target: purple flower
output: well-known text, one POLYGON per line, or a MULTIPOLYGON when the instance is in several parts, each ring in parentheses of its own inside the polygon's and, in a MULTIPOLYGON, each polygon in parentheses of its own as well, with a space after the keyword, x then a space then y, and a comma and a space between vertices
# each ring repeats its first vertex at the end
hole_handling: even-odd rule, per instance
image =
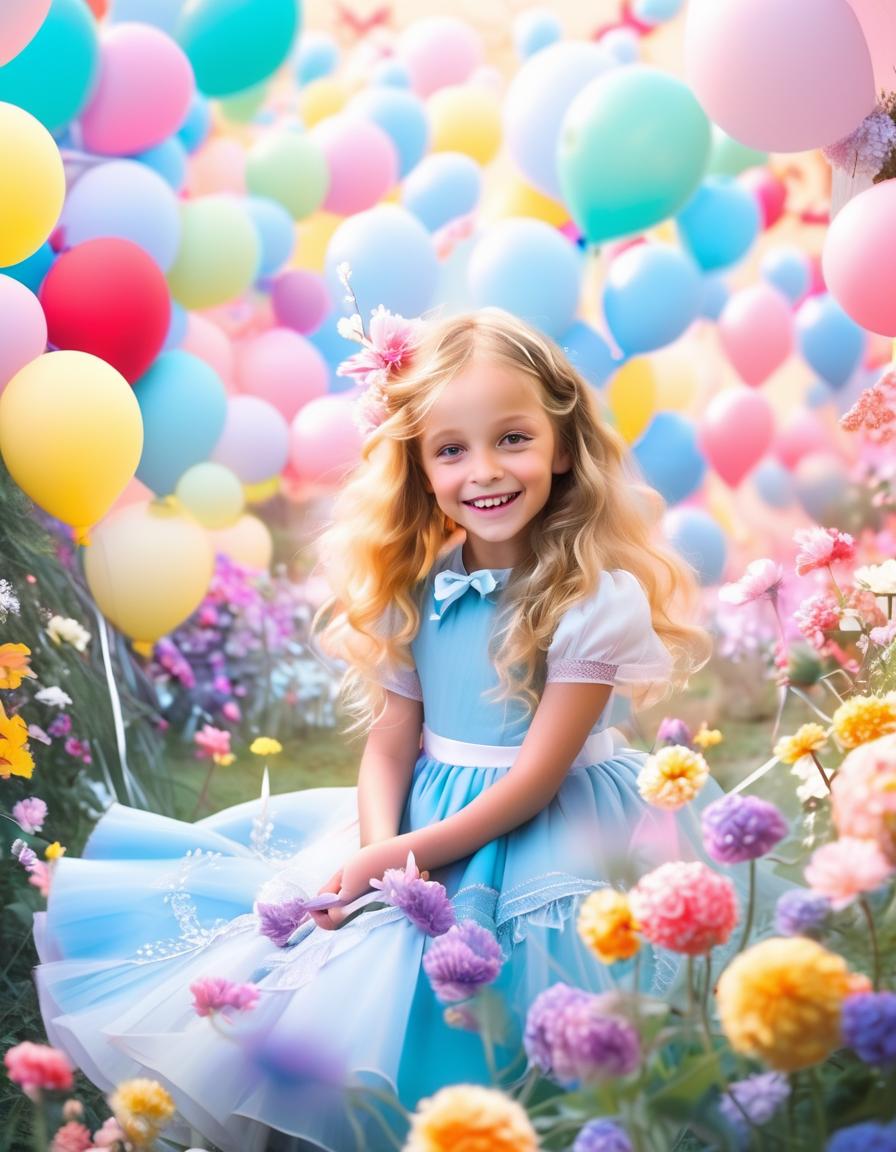
POLYGON ((790 1088, 786 1077, 779 1073, 769 1072, 755 1075, 732 1083, 719 1102, 719 1110, 725 1119, 741 1134, 749 1133, 749 1124, 760 1126, 768 1123, 778 1109, 789 1096, 790 1088))
POLYGON ((47 816, 47 805, 43 800, 37 797, 28 797, 19 801, 13 806, 11 814, 13 818, 27 834, 33 834, 40 831, 47 816))
POLYGON ((49 735, 53 737, 61 737, 69 735, 72 729, 72 721, 70 716, 66 713, 60 713, 53 719, 48 728, 49 735))
POLYGON ((530 1062, 562 1084, 572 1084, 628 1075, 637 1068, 641 1057, 640 1041, 637 1031, 627 1020, 609 1011, 609 1005, 616 1002, 614 997, 594 996, 561 983, 552 986, 536 998, 529 1010, 525 1027, 524 1044, 530 1062))
POLYGON ((891 1124, 885 1125, 874 1122, 865 1122, 842 1129, 833 1136, 826 1147, 826 1152, 896 1152, 896 1125, 891 1124))
POLYGON ((30 872, 34 866, 38 863, 38 858, 35 852, 21 839, 16 839, 11 846, 11 854, 26 871, 30 872))
POLYGON ((438 999, 443 1003, 451 1003, 469 998, 481 987, 494 981, 499 974, 504 958, 498 941, 492 933, 470 920, 465 920, 460 925, 456 924, 435 940, 423 958, 423 966, 438 999))
POLYGON ((632 1152, 632 1145, 626 1133, 619 1127, 611 1121, 601 1119, 590 1122, 578 1133, 571 1152, 632 1152))
POLYGON ((222 978, 207 977, 194 982, 189 986, 194 999, 194 1008, 198 1016, 208 1017, 227 1008, 232 1008, 238 1011, 245 1011, 254 1008, 258 1000, 259 990, 253 983, 237 984, 222 978))
POLYGON ((388 869, 381 880, 371 880, 371 887, 381 890, 385 902, 401 909, 409 919, 427 935, 438 936, 448 931, 455 923, 454 911, 444 886, 437 882, 423 880, 416 865, 413 853, 409 851, 406 869, 388 869))
POLYGON ((862 992, 850 996, 844 1001, 842 1013, 842 1034, 844 1043, 853 1049, 863 1062, 874 1065, 896 1065, 896 994, 889 992, 862 992))
POLYGON ((279 947, 285 947, 295 930, 308 919, 311 908, 318 909, 331 906, 339 902, 338 893, 328 893, 314 898, 297 898, 278 904, 256 904, 256 911, 259 917, 259 931, 279 947))
POLYGON ((718 863, 731 864, 754 860, 765 854, 787 835, 789 828, 788 823, 776 806, 757 797, 729 794, 710 804, 703 812, 701 817, 704 845, 708 854, 718 863))
POLYGON ((777 902, 775 916, 775 928, 778 934, 787 937, 799 935, 812 936, 821 935, 832 910, 830 902, 826 896, 807 890, 795 888, 781 895, 777 902))
POLYGON ((693 737, 690 729, 686 723, 680 719, 672 717, 664 717, 659 724, 656 737, 658 742, 673 745, 681 745, 692 748, 692 741, 693 737))

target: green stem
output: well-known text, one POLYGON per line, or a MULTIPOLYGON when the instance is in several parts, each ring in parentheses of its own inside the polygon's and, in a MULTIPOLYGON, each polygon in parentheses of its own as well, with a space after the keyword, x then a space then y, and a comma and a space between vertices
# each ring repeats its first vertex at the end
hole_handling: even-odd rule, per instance
POLYGON ((748 941, 752 930, 755 911, 756 885, 756 869, 755 860, 750 860, 749 865, 748 896, 747 913, 742 934, 737 949, 737 953, 742 952, 748 941))
POLYGON ((401 1152, 402 1143, 393 1130, 389 1126, 385 1119, 375 1107, 360 1096, 355 1103, 376 1120, 379 1126, 387 1137, 390 1143, 396 1150, 396 1152, 401 1152))
POLYGON ((868 927, 871 950, 872 968, 872 984, 875 991, 879 991, 880 981, 880 953, 874 919, 866 898, 862 896, 858 901, 868 927))
POLYGON ((32 1132, 35 1152, 47 1152, 49 1145, 46 1117, 42 1093, 38 1090, 34 1100, 33 1127, 32 1132))
POLYGON ((694 964, 693 957, 688 954, 686 967, 687 985, 687 1010, 688 1016, 692 1016, 694 1011, 695 1004, 694 987, 694 964))
POLYGON ((191 816, 191 821, 195 821, 207 800, 207 795, 212 776, 215 766, 215 762, 212 758, 209 762, 209 767, 200 793, 197 799, 196 805, 191 816))
POLYGON ((821 1084, 815 1067, 810 1067, 808 1072, 816 1131, 818 1148, 824 1147, 827 1133, 827 1126, 823 1103, 821 1084))
POLYGON ((811 751, 810 754, 814 762, 828 792, 831 792, 831 785, 830 780, 823 767, 815 751, 811 751))
POLYGON ((706 1048, 708 1052, 713 1052, 709 1013, 709 1001, 712 984, 712 961, 711 952, 708 951, 705 955, 706 970, 705 977, 705 984, 700 1002, 700 1013, 706 1048))

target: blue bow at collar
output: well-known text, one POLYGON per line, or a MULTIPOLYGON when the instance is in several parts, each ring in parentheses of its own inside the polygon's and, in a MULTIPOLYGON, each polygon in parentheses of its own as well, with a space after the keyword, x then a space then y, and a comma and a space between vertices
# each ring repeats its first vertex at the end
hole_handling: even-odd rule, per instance
POLYGON ((483 597, 503 586, 507 579, 507 573, 500 571, 496 573, 488 569, 482 569, 468 575, 450 570, 444 570, 436 574, 433 590, 433 597, 435 610, 429 619, 441 621, 448 606, 460 598, 472 587, 483 597))

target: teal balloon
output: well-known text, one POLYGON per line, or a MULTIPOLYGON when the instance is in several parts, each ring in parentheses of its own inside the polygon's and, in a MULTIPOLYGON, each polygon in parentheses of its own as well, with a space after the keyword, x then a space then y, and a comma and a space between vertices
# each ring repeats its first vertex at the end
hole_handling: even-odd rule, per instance
POLYGON ((563 118, 558 146, 557 167, 562 194, 575 221, 588 240, 595 244, 643 231, 677 213, 694 193, 704 174, 710 154, 711 130, 709 121, 690 89, 676 78, 650 68, 636 65, 607 72, 589 83, 574 99, 563 118))
POLYGON ((95 19, 84 0, 53 0, 45 21, 27 47, 0 70, 0 101, 16 105, 26 110, 52 132, 58 131, 79 115, 91 97, 98 78, 99 50, 95 19))
POLYGON ((193 66, 198 89, 208 96, 226 97, 253 87, 269 77, 288 57, 300 25, 300 0, 198 0, 184 7, 175 29, 175 35, 193 66))

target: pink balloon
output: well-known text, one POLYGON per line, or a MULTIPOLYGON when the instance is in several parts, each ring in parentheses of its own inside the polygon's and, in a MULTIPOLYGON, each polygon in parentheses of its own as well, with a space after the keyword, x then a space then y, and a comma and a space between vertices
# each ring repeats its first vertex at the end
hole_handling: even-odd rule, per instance
POLYGON ((838 213, 829 226, 823 250, 823 270, 828 289, 843 309, 862 327, 888 337, 896 337, 896 295, 893 290, 893 269, 896 256, 896 184, 889 179, 872 186, 848 202, 838 213))
POLYGON ((104 30, 101 37, 99 81, 92 97, 81 117, 84 147, 91 152, 114 155, 132 154, 154 147, 177 130, 185 118, 195 86, 192 68, 184 52, 173 39, 151 24, 121 23, 104 30))
POLYGON ((849 0, 860 24, 870 51, 874 71, 875 85, 878 90, 890 91, 893 87, 896 64, 896 6, 889 0, 849 0))
POLYGON ((44 313, 37 297, 25 286, 13 278, 0 274, 0 392, 20 369, 45 352, 47 341, 47 325, 44 313))
POLYGON ((831 448, 829 431, 813 412, 803 412, 798 414, 782 429, 776 434, 771 450, 775 457, 787 468, 792 470, 803 457, 819 452, 829 452, 831 448))
POLYGON ((730 136, 751 148, 777 152, 795 152, 828 145, 851 133, 877 103, 871 57, 857 17, 845 0, 690 0, 685 37, 686 78, 709 117, 730 136))
POLYGON ((717 394, 707 408, 698 432, 701 447, 708 462, 729 487, 735 488, 763 457, 771 441, 774 430, 774 419, 769 403, 762 394, 743 388, 732 388, 717 394))
POLYGON ((354 396, 348 394, 326 395, 312 400, 298 412, 290 427, 290 462, 294 477, 301 481, 336 485, 358 461, 362 439, 354 417, 354 396))
POLYGON ((318 329, 325 319, 330 307, 329 294, 323 277, 316 273, 302 269, 289 269, 275 277, 271 291, 271 300, 277 323, 305 335, 312 333, 318 329))
POLYGON ((342 215, 351 215, 373 207, 394 185, 398 176, 398 161, 395 147, 390 137, 376 123, 348 115, 337 115, 321 120, 309 134, 323 150, 331 179, 322 207, 326 211, 342 215))
POLYGON ((254 396, 239 395, 228 398, 227 416, 224 429, 212 455, 211 459, 230 468, 244 484, 259 483, 280 473, 287 460, 289 452, 289 428, 281 413, 269 403, 254 396))
POLYGON ((481 37, 473 27, 452 17, 438 17, 415 21, 402 34, 398 48, 398 56, 407 69, 412 89, 418 95, 425 98, 440 88, 465 82, 483 62, 484 50, 481 37))
POLYGON ((325 360, 314 346, 298 333, 286 328, 274 328, 245 342, 238 350, 237 371, 238 385, 243 392, 262 398, 275 407, 287 421, 291 421, 298 411, 311 400, 326 394, 329 380, 329 370, 325 360))
POLYGON ((235 360, 233 346, 229 337, 218 325, 205 317, 194 313, 188 313, 186 332, 180 344, 181 349, 194 355, 205 361, 217 374, 224 384, 228 392, 234 392, 235 360))
POLYGON ((719 318, 717 328, 722 345, 730 362, 744 381, 752 386, 760 385, 790 356, 794 345, 792 308, 785 296, 768 284, 762 283, 750 286, 732 295, 726 304, 719 318))
POLYGON ((245 150, 236 140, 224 137, 215 137, 189 158, 187 186, 192 196, 226 193, 245 195, 247 190, 245 177, 246 159, 245 150))
POLYGON ((758 167, 745 170, 738 177, 738 183, 747 188, 754 197, 759 207, 764 230, 771 227, 782 217, 787 199, 787 185, 767 168, 758 167))
POLYGON ((51 0, 4 0, 0 12, 0 66, 5 65, 13 59, 29 44, 41 27, 49 11, 51 0))

